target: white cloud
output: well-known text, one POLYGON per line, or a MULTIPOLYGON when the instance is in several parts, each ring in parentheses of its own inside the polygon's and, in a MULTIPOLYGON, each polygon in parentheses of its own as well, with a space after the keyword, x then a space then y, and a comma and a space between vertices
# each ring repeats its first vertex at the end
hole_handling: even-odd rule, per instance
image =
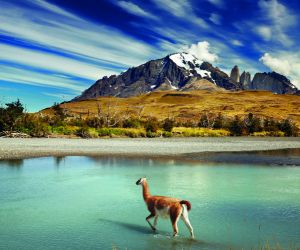
POLYGON ((273 71, 284 75, 290 79, 292 83, 296 85, 299 89, 300 87, 300 53, 281 52, 274 56, 268 53, 265 53, 259 60, 265 65, 273 71))
POLYGON ((208 28, 208 25, 205 20, 197 16, 194 11, 194 8, 191 3, 187 0, 152 0, 157 6, 158 7, 173 15, 186 21, 194 24, 203 28, 208 28))
POLYGON ((268 53, 265 53, 259 60, 262 62, 272 70, 282 74, 288 75, 289 74, 291 70, 291 66, 288 60, 284 59, 280 59, 273 57, 268 53))
POLYGON ((209 0, 207 1, 219 8, 224 8, 225 5, 223 0, 209 0))
MULTIPOLYGON (((71 17, 64 13, 63 15, 48 9, 41 10, 27 6, 20 6, 9 3, 1 3, 3 8, 0 8, 0 34, 9 35, 26 40, 32 44, 54 49, 66 53, 83 56, 87 59, 105 60, 117 64, 115 65, 132 66, 137 65, 144 62, 150 55, 154 53, 155 49, 142 41, 137 40, 125 34, 114 28, 103 25, 96 24, 78 17, 75 19, 74 15, 70 13, 71 17), (129 58, 128 54, 132 55, 129 58)), ((30 2, 31 5, 36 6, 30 2)))
POLYGON ((271 40, 272 36, 272 28, 268 26, 262 25, 260 26, 258 26, 254 28, 254 31, 263 38, 263 40, 267 41, 271 40))
POLYGON ((137 16, 146 17, 152 19, 159 19, 156 16, 148 12, 147 12, 143 9, 137 5, 131 2, 127 1, 118 1, 117 4, 119 6, 126 11, 132 14, 137 16))
POLYGON ((260 18, 263 23, 253 29, 257 34, 267 41, 272 40, 276 41, 287 47, 292 45, 293 43, 292 39, 287 35, 287 30, 292 27, 297 23, 297 15, 295 14, 285 6, 276 0, 259 0, 258 4, 261 13, 260 18))
POLYGON ((231 43, 236 46, 244 46, 244 45, 240 40, 234 39, 230 41, 232 42, 231 43))
POLYGON ((201 41, 203 42, 198 42, 197 44, 193 44, 189 47, 187 51, 198 58, 200 60, 210 62, 212 63, 217 61, 218 60, 218 56, 210 51, 210 46, 209 42, 205 41, 201 41))
POLYGON ((221 25, 221 16, 215 13, 211 13, 211 14, 209 18, 210 21, 217 25, 221 25))
POLYGON ((45 87, 66 89, 75 93, 73 94, 78 94, 82 92, 86 87, 75 80, 69 79, 64 79, 57 76, 53 74, 48 74, 32 71, 26 69, 18 68, 10 66, 5 66, 1 65, 0 77, 1 81, 29 85, 45 87))
POLYGON ((25 66, 30 66, 47 70, 55 72, 59 72, 61 74, 67 74, 79 77, 94 80, 92 79, 96 79, 101 75, 111 75, 117 72, 109 70, 102 69, 93 64, 83 63, 77 60, 75 60, 61 56, 55 55, 34 50, 17 47, 10 45, 0 44, 0 60, 7 61, 13 63, 22 64, 25 66))
POLYGON ((143 63, 158 52, 154 47, 132 37, 112 27, 107 26, 94 23, 48 2, 40 0, 28 1, 30 0, 24 0, 21 5, 20 2, 1 2, 0 15, 0 35, 5 35, 10 36, 29 44, 31 46, 39 48, 39 50, 16 46, 12 44, 8 45, 0 42, 0 62, 9 62, 11 66, 15 64, 20 65, 34 67, 34 70, 22 70, 19 66, 1 67, 0 77, 2 81, 40 86, 57 88, 61 87, 69 90, 73 90, 79 93, 87 87, 67 76, 90 79, 90 85, 96 80, 106 75, 116 74, 129 67, 135 66, 143 63), (48 73, 37 73, 43 71, 53 72, 52 74, 48 73), (59 52, 59 55, 48 51, 59 52))

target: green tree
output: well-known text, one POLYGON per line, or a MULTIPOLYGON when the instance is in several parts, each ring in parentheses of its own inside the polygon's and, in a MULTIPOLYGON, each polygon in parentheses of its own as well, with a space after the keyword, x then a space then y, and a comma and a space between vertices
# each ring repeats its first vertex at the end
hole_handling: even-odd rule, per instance
POLYGON ((17 119, 23 115, 24 108, 22 104, 19 99, 17 101, 5 104, 6 108, 0 108, 0 129, 1 131, 6 130, 13 130, 17 119))

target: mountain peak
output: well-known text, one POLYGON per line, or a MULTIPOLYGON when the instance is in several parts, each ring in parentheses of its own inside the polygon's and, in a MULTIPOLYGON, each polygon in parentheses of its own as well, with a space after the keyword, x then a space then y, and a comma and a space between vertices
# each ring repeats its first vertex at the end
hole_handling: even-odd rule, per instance
POLYGON ((193 55, 189 53, 185 52, 182 52, 178 53, 172 54, 168 56, 176 65, 182 68, 183 68, 189 72, 190 72, 190 76, 192 76, 196 74, 200 75, 203 78, 211 78, 211 75, 209 71, 200 69, 200 67, 203 62, 193 55))
POLYGON ((189 53, 181 52, 169 55, 163 58, 149 61, 139 66, 130 68, 126 71, 116 76, 104 77, 95 82, 92 86, 87 89, 79 96, 73 100, 81 100, 103 96, 129 97, 158 90, 177 90, 208 89, 213 90, 219 88, 229 90, 252 89, 264 89, 272 91, 276 93, 293 93, 297 90, 285 77, 275 73, 268 73, 268 75, 257 75, 251 83, 251 76, 244 74, 241 83, 238 66, 233 67, 230 77, 223 71, 209 63, 201 61, 195 56, 189 53), (212 83, 216 88, 211 87, 212 83), (207 83, 208 80, 211 84, 207 83))

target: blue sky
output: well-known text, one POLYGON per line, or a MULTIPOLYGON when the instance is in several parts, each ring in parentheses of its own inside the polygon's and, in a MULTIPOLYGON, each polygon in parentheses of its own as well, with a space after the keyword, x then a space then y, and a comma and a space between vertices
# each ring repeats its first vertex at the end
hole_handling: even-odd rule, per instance
POLYGON ((299 89, 300 85, 300 22, 299 17, 300 1, 296 0, 169 0, 150 0, 146 1, 128 0, 47 0, 0 0, 0 100, 1 104, 20 98, 29 112, 39 110, 58 102, 71 99, 103 76, 120 73, 130 67, 139 65, 149 60, 163 57, 174 52, 185 51, 195 54, 203 60, 207 60, 227 72, 237 63, 241 71, 246 70, 252 73, 273 70, 286 75, 299 89))

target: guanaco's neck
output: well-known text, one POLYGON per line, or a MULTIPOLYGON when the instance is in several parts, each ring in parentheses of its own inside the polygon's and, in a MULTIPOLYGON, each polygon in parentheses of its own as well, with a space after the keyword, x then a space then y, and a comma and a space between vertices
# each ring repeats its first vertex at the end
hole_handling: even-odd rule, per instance
POLYGON ((151 196, 148 184, 145 180, 142 184, 143 188, 143 197, 145 201, 151 196))

